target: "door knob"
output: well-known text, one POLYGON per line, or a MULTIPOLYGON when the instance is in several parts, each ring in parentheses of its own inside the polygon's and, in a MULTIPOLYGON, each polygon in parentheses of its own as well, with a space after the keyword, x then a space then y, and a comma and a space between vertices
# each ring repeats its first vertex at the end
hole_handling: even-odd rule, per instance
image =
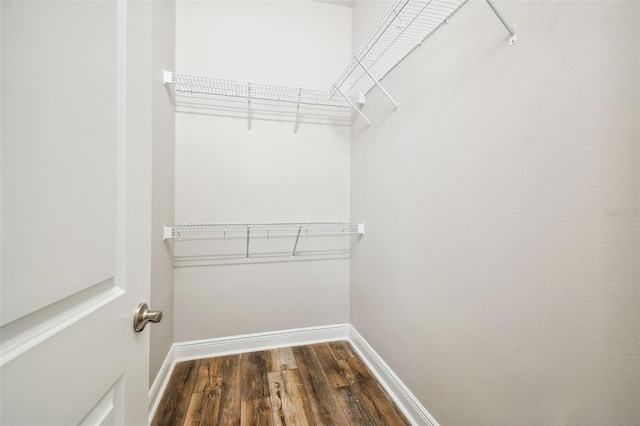
POLYGON ((135 332, 141 332, 145 328, 146 324, 150 322, 157 323, 161 321, 162 317, 162 311, 150 311, 148 305, 145 303, 140 303, 135 311, 134 316, 133 324, 135 332))

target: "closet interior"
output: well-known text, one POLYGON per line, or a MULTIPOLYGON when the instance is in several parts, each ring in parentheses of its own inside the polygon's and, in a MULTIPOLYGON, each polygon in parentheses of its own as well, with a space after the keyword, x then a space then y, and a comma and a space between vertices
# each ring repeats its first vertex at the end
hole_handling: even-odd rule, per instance
POLYGON ((636 1, 440 0, 178 0, 0 1, 1 170, 0 204, 0 424, 148 424, 197 424, 410 424, 415 425, 640 424, 639 392, 640 178, 640 3, 636 1))

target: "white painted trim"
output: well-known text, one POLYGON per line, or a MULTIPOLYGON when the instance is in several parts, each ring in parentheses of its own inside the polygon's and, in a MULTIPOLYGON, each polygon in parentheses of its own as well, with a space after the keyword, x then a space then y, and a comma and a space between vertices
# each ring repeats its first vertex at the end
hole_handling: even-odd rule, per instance
POLYGON ((175 364, 182 361, 285 347, 296 346, 342 340, 348 341, 400 409, 414 426, 440 426, 433 417, 392 370, 350 323, 333 325, 303 328, 199 340, 175 343, 171 347, 149 392, 149 422, 150 424, 173 371, 175 364))
POLYGON ((348 339, 360 357, 374 374, 378 380, 401 410, 413 425, 426 426, 439 426, 439 424, 431 414, 427 410, 393 371, 358 332, 354 327, 350 325, 348 339))
POLYGON ((156 376, 152 385, 149 391, 148 401, 149 423, 150 425, 151 423, 163 394, 167 386, 172 373, 176 364, 174 354, 174 345, 172 345, 168 351, 164 361, 159 371, 156 376))
POLYGON ((335 325, 312 327, 242 335, 177 343, 174 344, 174 356, 176 361, 180 361, 247 352, 292 346, 296 346, 347 339, 350 325, 345 323, 335 325))

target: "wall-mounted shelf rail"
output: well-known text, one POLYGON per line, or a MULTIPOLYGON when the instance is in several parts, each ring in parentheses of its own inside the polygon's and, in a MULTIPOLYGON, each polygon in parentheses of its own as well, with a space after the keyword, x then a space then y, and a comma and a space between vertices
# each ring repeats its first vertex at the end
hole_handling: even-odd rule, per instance
POLYGON ((255 239, 269 239, 290 238, 293 242, 291 257, 295 258, 297 247, 301 238, 328 237, 339 237, 360 236, 364 235, 364 223, 330 222, 287 222, 285 223, 229 223, 207 224, 189 224, 169 226, 165 226, 163 230, 163 240, 172 239, 176 241, 203 240, 246 240, 246 261, 250 259, 250 240, 255 239))
POLYGON ((287 103, 296 105, 296 118, 294 133, 298 126, 299 109, 300 105, 308 105, 342 109, 347 108, 357 108, 356 105, 363 105, 365 101, 364 95, 355 94, 348 92, 337 93, 335 91, 311 89, 298 87, 267 84, 245 81, 231 80, 173 72, 164 70, 164 84, 173 84, 177 93, 198 94, 222 97, 244 98, 247 102, 248 131, 251 132, 251 103, 256 100, 287 103))
MULTIPOLYGON (((435 31, 447 22, 468 0, 396 0, 334 83, 332 89, 338 92, 354 92, 367 94, 374 87, 379 87, 383 93, 395 106, 398 111, 400 106, 383 87, 380 82, 406 57, 429 38, 435 31)), ((486 1, 510 34, 510 45, 515 44, 516 40, 515 32, 506 22, 490 0, 486 1)), ((356 108, 358 113, 370 124, 360 109, 356 108)))

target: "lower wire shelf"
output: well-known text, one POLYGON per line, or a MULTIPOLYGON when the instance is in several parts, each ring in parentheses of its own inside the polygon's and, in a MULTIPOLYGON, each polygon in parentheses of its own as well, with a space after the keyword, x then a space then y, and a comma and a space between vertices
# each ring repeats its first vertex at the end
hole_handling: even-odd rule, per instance
POLYGON ((250 261, 251 239, 291 239, 293 243, 290 258, 295 260, 300 238, 332 237, 336 238, 356 236, 360 237, 364 236, 364 223, 332 222, 277 222, 275 223, 226 223, 204 224, 187 224, 168 226, 164 226, 163 233, 163 240, 172 239, 177 242, 183 242, 201 240, 246 240, 245 261, 250 261))

